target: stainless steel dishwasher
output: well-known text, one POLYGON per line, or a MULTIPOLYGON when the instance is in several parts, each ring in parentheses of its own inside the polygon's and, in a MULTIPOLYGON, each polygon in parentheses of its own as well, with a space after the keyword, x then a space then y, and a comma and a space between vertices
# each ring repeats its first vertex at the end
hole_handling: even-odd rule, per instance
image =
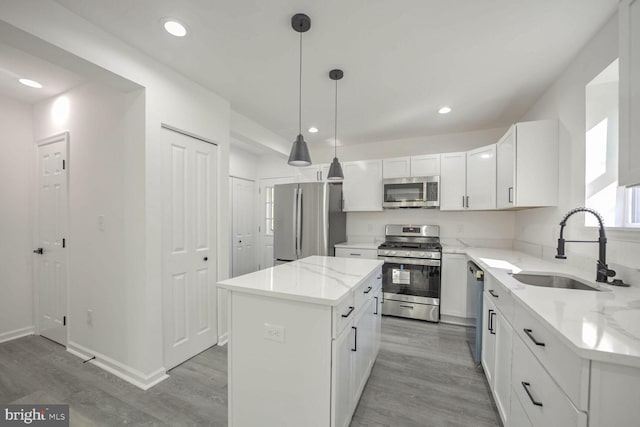
POLYGON ((481 362, 482 352, 482 321, 484 278, 484 274, 483 270, 470 260, 467 264, 468 269, 467 274, 467 305, 469 312, 469 316, 474 319, 473 326, 469 328, 467 332, 468 336, 468 342, 474 363, 479 366, 481 362))

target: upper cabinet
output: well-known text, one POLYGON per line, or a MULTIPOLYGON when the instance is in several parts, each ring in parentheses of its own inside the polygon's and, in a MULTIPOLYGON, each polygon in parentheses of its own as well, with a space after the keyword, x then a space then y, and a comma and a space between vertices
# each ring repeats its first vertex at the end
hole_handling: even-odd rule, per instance
POLYGON ((497 144, 497 208, 502 209, 532 207, 553 206, 558 204, 559 168, 559 153, 558 122, 554 120, 545 120, 519 123, 512 126, 497 144))
POLYGON ((628 186, 640 185, 640 0, 622 0, 619 7, 619 98, 620 102, 619 123, 619 185, 628 186))
POLYGON ((432 155, 425 155, 406 157, 389 158, 383 160, 383 178, 401 178, 410 177, 433 176, 440 175, 440 154, 434 154, 432 155))
POLYGON ((297 179, 298 182, 325 182, 327 177, 330 164, 321 164, 319 165, 315 165, 304 167, 299 168, 299 173, 297 179))
POLYGON ((382 175, 383 163, 381 160, 371 160, 367 161, 343 162, 344 179, 343 183, 344 211, 382 211, 382 185, 383 173, 382 175))
POLYGON ((487 146, 472 150, 467 152, 466 197, 466 208, 470 210, 485 210, 496 209, 496 144, 487 146))
POLYGON ((496 143, 488 146, 478 148, 467 152, 447 153, 441 155, 440 192, 440 210, 490 210, 496 208, 496 143))
POLYGON ((420 176, 436 176, 440 175, 441 171, 441 154, 433 154, 431 155, 412 156, 410 161, 411 167, 411 176, 417 177, 420 176))

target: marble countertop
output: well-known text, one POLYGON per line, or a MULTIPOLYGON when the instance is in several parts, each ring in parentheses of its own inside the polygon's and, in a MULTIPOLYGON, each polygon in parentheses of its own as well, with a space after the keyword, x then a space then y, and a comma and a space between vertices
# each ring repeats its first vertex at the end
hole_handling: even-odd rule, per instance
POLYGON ((581 270, 564 263, 547 261, 515 251, 498 249, 466 248, 465 251, 470 258, 509 289, 516 301, 547 324, 549 330, 555 333, 558 337, 583 358, 631 366, 640 367, 640 286, 634 285, 627 288, 612 286, 595 282, 596 269, 595 264, 589 271, 581 270), (552 272, 574 277, 600 289, 600 292, 583 290, 561 289, 538 287, 524 284, 511 277, 510 272, 552 272))
POLYGON ((293 300, 334 306, 338 304, 373 271, 382 265, 382 261, 368 259, 313 256, 218 282, 218 286, 233 291, 242 292, 293 300))
POLYGON ((373 249, 377 250, 381 242, 344 242, 335 245, 336 248, 340 248, 361 249, 373 249))

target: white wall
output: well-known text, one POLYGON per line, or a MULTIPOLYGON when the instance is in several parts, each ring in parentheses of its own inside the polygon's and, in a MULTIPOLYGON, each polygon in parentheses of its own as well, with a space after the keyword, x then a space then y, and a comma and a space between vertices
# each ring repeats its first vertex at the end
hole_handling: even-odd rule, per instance
MULTIPOLYGON (((527 120, 558 118, 560 122, 560 203, 559 207, 527 210, 516 213, 516 237, 520 240, 544 246, 548 255, 553 255, 559 231, 559 223, 565 213, 572 208, 584 205, 585 201, 585 86, 617 57, 618 47, 617 16, 613 16, 607 23, 573 60, 563 73, 522 119, 527 120)), ((634 268, 640 267, 640 233, 636 231, 624 231, 608 230, 608 262, 634 268)), ((582 239, 593 240, 597 235, 597 230, 584 227, 584 219, 581 213, 570 219, 564 236, 569 239, 582 239)), ((572 258, 572 253, 587 256, 590 260, 588 268, 593 268, 595 276, 595 259, 597 259, 597 244, 575 244, 567 243, 568 263, 572 258)))
POLYGON ((129 131, 123 157, 125 174, 123 226, 125 238, 123 250, 125 254, 124 278, 126 293, 110 310, 125 319, 127 330, 124 348, 113 349, 112 354, 121 354, 123 358, 115 360, 117 369, 145 384, 150 384, 163 374, 162 307, 162 157, 166 147, 162 143, 161 124, 164 123, 219 143, 218 172, 218 235, 217 260, 218 278, 228 278, 228 260, 229 212, 225 205, 228 195, 230 108, 228 101, 163 65, 50 0, 43 0, 39 2, 11 0, 0 2, 0 15, 4 21, 16 27, 145 88, 144 98, 135 100, 136 107, 145 107, 144 129, 136 129, 136 122, 128 122, 129 131))
POLYGON ((33 182, 33 165, 34 158, 31 113, 31 106, 0 95, 0 180, 0 234, 2 241, 0 245, 0 271, 2 275, 0 282, 0 342, 33 331, 33 320, 32 251, 32 213, 31 186, 33 182))
POLYGON ((258 177, 258 172, 259 156, 250 152, 233 145, 231 145, 229 153, 229 176, 256 181, 258 177))

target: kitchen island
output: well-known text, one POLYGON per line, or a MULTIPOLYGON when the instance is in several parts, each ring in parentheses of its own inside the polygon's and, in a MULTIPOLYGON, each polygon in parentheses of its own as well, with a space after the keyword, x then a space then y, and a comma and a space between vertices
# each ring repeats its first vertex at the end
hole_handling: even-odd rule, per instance
POLYGON ((313 256, 220 282, 218 286, 229 290, 228 307, 229 341, 228 346, 229 426, 344 426, 349 424, 378 352, 380 340, 381 261, 375 260, 313 256))

